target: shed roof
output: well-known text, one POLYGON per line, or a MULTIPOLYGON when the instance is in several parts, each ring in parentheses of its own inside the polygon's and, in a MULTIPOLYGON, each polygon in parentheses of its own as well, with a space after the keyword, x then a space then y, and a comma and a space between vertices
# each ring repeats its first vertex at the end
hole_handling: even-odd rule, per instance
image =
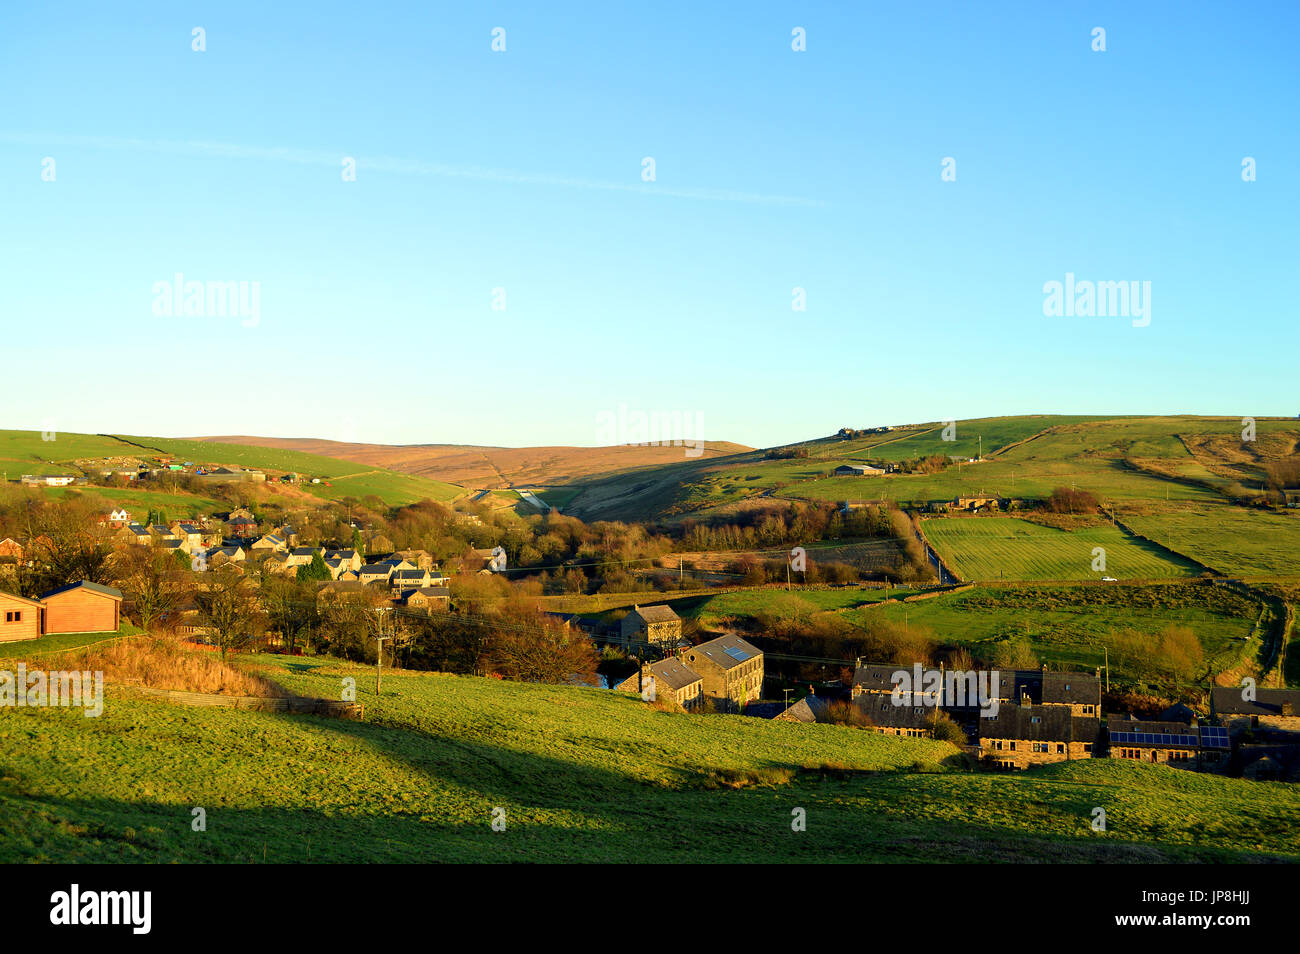
POLYGON ((77 589, 84 589, 97 594, 118 600, 123 598, 122 592, 115 588, 88 581, 83 580, 60 587, 43 594, 40 599, 44 600, 77 589))

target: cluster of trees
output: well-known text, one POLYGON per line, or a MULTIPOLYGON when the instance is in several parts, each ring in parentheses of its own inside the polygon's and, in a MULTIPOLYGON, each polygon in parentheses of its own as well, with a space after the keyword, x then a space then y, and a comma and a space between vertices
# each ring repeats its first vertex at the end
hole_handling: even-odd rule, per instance
POLYGON ((908 459, 899 463, 899 471, 906 474, 931 474, 938 473, 952 466, 953 462, 947 455, 939 454, 935 454, 908 459))
POLYGON ((7 587, 26 597, 33 597, 63 585, 81 580, 102 583, 110 582, 109 558, 111 550, 106 531, 97 524, 101 513, 80 498, 70 494, 66 499, 49 498, 39 493, 6 489, 0 496, 0 538, 11 537, 25 545, 24 561, 16 561, 5 566, 7 587))
POLYGON ((1130 629, 1124 629, 1111 633, 1107 641, 1112 662, 1144 679, 1173 688, 1182 683, 1190 682, 1205 674, 1206 664, 1203 646, 1191 628, 1180 625, 1170 625, 1155 636, 1130 629))
POLYGON ((1041 507, 1046 512, 1056 514, 1093 514, 1098 512, 1099 506, 1098 502, 1094 495, 1087 491, 1061 486, 1054 489, 1049 497, 1042 502, 1041 507))
POLYGON ((767 459, 777 460, 794 459, 808 459, 810 455, 808 447, 804 446, 795 446, 793 447, 783 447, 770 449, 765 455, 767 459))

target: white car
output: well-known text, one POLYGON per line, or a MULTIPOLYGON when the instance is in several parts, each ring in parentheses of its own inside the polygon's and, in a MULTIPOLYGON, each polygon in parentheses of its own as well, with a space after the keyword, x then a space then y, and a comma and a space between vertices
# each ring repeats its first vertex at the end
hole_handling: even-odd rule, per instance
POLYGON ((1101 581, 1104 582, 1118 582, 1116 578, 1109 576, 1104 576, 1101 581))

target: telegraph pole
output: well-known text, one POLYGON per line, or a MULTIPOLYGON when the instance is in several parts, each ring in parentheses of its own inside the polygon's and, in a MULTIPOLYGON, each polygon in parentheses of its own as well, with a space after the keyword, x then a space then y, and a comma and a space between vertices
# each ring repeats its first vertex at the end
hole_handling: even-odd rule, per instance
POLYGON ((376 678, 376 695, 380 695, 381 689, 382 665, 382 646, 383 642, 391 638, 387 636, 377 636, 375 638, 378 645, 376 678))

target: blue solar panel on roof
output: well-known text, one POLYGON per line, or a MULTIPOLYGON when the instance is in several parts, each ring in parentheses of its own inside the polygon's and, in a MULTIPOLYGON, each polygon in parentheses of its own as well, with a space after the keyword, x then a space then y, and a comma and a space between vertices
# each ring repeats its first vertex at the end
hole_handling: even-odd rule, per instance
POLYGON ((1229 748, 1228 734, 1227 730, 1221 727, 1201 727, 1201 736, 1202 744, 1208 747, 1221 748, 1229 748))
POLYGON ((723 649, 725 653, 738 661, 743 662, 750 658, 749 654, 740 649, 732 647, 723 649))

